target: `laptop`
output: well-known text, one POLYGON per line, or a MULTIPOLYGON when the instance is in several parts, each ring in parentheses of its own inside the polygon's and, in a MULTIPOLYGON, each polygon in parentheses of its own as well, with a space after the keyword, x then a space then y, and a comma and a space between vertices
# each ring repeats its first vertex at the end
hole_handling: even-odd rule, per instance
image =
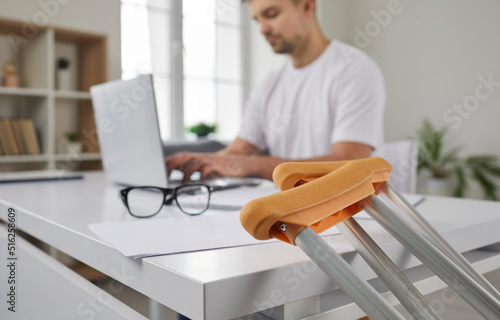
MULTIPOLYGON (((93 86, 90 89, 98 138, 100 146, 102 162, 107 179, 121 185, 136 186, 145 186, 172 187, 180 184, 181 175, 174 181, 168 179, 163 145, 160 134, 152 75, 142 75, 130 80, 117 80, 93 86)), ((262 180, 251 178, 220 178, 208 180, 203 182, 212 185, 233 187, 240 186, 251 186, 259 184, 262 180)))

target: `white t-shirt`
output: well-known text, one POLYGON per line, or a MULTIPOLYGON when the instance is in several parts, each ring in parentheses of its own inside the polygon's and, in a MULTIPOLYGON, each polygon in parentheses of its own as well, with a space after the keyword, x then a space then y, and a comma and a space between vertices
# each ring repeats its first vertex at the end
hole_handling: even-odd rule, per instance
POLYGON ((383 142, 383 115, 385 103, 385 88, 382 73, 374 61, 363 52, 346 44, 334 40, 316 60, 303 68, 295 68, 290 58, 281 69, 273 73, 258 87, 253 91, 247 103, 242 125, 238 137, 255 145, 263 150, 267 148, 271 156, 292 159, 302 159, 332 154, 332 144, 343 141, 363 143, 375 148, 383 142))

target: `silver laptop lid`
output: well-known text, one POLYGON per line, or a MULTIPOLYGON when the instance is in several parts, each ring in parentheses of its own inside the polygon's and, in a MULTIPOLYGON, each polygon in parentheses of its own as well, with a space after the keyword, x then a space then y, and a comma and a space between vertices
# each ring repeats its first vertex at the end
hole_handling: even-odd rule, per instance
POLYGON ((142 75, 129 81, 118 80, 96 85, 90 88, 102 160, 105 173, 108 179, 116 183, 128 185, 145 185, 167 187, 167 174, 159 128, 152 77, 151 75, 142 75))

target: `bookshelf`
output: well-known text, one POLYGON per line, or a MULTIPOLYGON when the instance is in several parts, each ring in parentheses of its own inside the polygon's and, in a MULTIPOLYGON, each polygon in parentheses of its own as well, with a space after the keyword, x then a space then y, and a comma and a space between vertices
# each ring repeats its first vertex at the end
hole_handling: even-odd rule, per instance
POLYGON ((0 155, 0 172, 9 171, 55 169, 80 170, 101 169, 99 149, 89 90, 90 86, 107 81, 107 38, 103 35, 65 29, 49 26, 40 26, 34 34, 24 35, 25 29, 22 21, 0 18, 0 68, 7 62, 15 62, 20 80, 20 87, 16 88, 0 86, 0 119, 12 119, 27 118, 33 121, 41 151, 39 154, 0 155), (70 61, 70 69, 69 89, 58 90, 57 61, 62 56, 70 61), (79 132, 83 149, 81 153, 71 153, 64 149, 64 135, 68 132, 79 132))

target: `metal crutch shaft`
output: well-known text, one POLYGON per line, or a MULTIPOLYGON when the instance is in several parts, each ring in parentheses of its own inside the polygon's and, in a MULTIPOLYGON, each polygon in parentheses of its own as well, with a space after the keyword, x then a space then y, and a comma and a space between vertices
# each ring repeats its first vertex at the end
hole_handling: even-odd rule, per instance
POLYGON ((436 248, 423 236, 412 228, 405 220, 400 217, 389 207, 381 200, 373 195, 364 201, 362 206, 365 211, 406 247, 420 260, 439 277, 452 289, 487 319, 500 319, 500 303, 487 291, 483 287, 479 285, 466 273, 460 268, 455 265, 449 258, 436 248))
POLYGON ((447 242, 407 200, 388 182, 380 187, 379 191, 388 198, 401 209, 420 227, 421 231, 425 237, 460 267, 473 278, 476 282, 480 284, 498 300, 500 301, 500 294, 496 288, 491 285, 480 273, 476 271, 468 261, 447 242))
POLYGON ((299 233, 295 239, 295 243, 341 288, 343 292, 350 296, 357 305, 370 317, 374 319, 404 319, 377 291, 357 274, 343 258, 337 253, 315 232, 311 228, 306 227, 299 233))
POLYGON ((354 218, 349 218, 337 225, 337 227, 380 278, 410 314, 414 319, 442 319, 430 304, 401 271, 385 253, 365 231, 354 218))

